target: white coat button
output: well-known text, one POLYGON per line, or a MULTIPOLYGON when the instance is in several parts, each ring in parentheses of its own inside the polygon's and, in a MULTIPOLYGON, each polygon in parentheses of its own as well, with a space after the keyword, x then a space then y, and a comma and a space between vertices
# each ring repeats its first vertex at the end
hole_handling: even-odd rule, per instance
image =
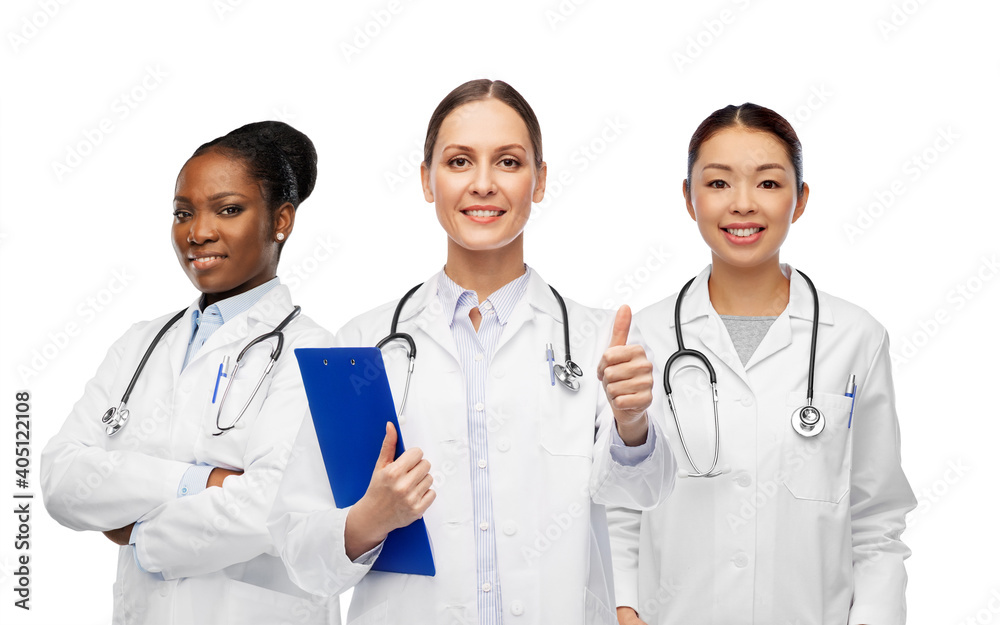
POLYGON ((736 481, 738 485, 745 488, 749 486, 752 482, 751 477, 746 472, 742 472, 737 476, 736 481))
POLYGON ((749 557, 743 552, 736 554, 733 560, 734 565, 739 568, 743 568, 747 566, 749 562, 749 557))
POLYGON ((483 411, 484 409, 484 404, 481 402, 479 402, 475 404, 475 410, 479 411, 483 411))
POLYGON ((488 582, 484 582, 481 588, 483 592, 489 592, 491 589, 491 584, 488 582))
POLYGON ((511 613, 516 616, 519 616, 523 614, 524 610, 523 604, 519 601, 513 601, 510 607, 511 613))
POLYGON ((480 530, 485 531, 489 530, 489 526, 488 522, 482 521, 479 525, 480 530))
POLYGON ((746 407, 750 407, 755 402, 752 396, 748 394, 743 396, 740 400, 742 405, 746 407))
POLYGON ((517 533, 517 529, 516 524, 512 521, 506 521, 503 527, 504 534, 508 536, 512 536, 517 533))
POLYGON ((476 353, 474 357, 474 360, 478 362, 482 361, 484 358, 484 354, 482 353, 476 353))
POLYGON ((495 378, 503 378, 506 372, 502 369, 495 369, 492 373, 495 378))
POLYGON ((170 583, 164 583, 160 585, 159 593, 161 597, 167 597, 170 592, 170 583))
POLYGON ((485 469, 487 465, 487 464, 486 460, 482 459, 480 459, 477 464, 477 466, 481 469, 485 469))
POLYGON ((500 438, 497 443, 497 449, 502 452, 505 452, 509 450, 511 445, 509 439, 505 438, 500 438))

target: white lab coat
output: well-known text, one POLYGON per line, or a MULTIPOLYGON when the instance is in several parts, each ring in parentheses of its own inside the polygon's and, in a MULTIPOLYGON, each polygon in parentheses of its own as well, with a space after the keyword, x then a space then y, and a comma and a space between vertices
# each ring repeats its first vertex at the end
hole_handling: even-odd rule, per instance
MULTIPOLYGON (((59 432, 47 443, 41 458, 42 489, 47 510, 59 523, 76 530, 111 530, 139 520, 136 543, 119 548, 117 581, 114 586, 114 623, 189 624, 261 623, 269 625, 286 622, 317 624, 339 623, 338 601, 309 596, 289 580, 266 528, 265 521, 306 404, 293 349, 330 344, 331 335, 302 314, 285 328, 283 352, 236 429, 216 438, 216 406, 211 403, 219 365, 226 354, 234 367, 238 353, 249 340, 270 331, 293 309, 289 289, 281 284, 267 293, 250 309, 221 326, 181 372, 191 330, 190 315, 197 302, 168 330, 152 353, 127 404, 131 418, 119 434, 109 439, 100 418, 108 407, 117 405, 146 348, 171 315, 136 324, 113 346, 59 432), (195 463, 245 471, 243 475, 226 478, 224 486, 181 498, 176 495, 183 473, 195 463), (140 561, 148 573, 137 567, 134 550, 138 548, 140 561)), ((268 361, 271 350, 262 344, 248 351, 225 405, 223 424, 234 420, 268 361)))
MULTIPOLYGON (((566 300, 574 359, 585 373, 579 393, 551 383, 544 345, 552 342, 559 362, 564 352, 562 314, 547 284, 533 271, 526 290, 508 321, 491 362, 486 394, 490 414, 489 453, 493 518, 505 622, 616 624, 604 503, 648 508, 662 501, 671 489, 676 468, 662 437, 647 457, 632 468, 613 461, 609 449, 613 418, 595 368, 610 338, 611 315, 566 300)), ((404 415, 400 419, 401 436, 407 448, 419 447, 431 464, 437 497, 424 516, 436 563, 436 577, 377 572, 346 559, 343 531, 348 509, 338 510, 328 486, 311 419, 305 419, 271 516, 270 527, 293 580, 312 593, 336 593, 355 584, 348 623, 353 625, 389 623, 478 624, 473 509, 464 380, 449 323, 452 312, 441 310, 435 276, 414 294, 401 315, 398 330, 413 334, 418 353, 404 415)), ((337 334, 338 346, 371 346, 388 333, 396 301, 354 319, 337 334)), ((384 349, 388 378, 398 407, 407 368, 405 349, 384 349)))
MULTIPOLYGON (((635 607, 648 624, 853 624, 897 625, 904 623, 906 574, 902 562, 911 552, 900 540, 905 515, 916 503, 900 464, 900 445, 886 331, 863 309, 821 292, 813 403, 825 413, 827 429, 812 439, 803 438, 791 428, 792 411, 805 404, 813 308, 812 296, 803 278, 783 264, 785 276, 791 275, 789 305, 776 319, 744 370, 721 318, 711 305, 707 288, 710 266, 697 277, 682 303, 681 320, 686 347, 706 353, 718 375, 721 446, 720 466, 730 466, 731 472, 712 478, 680 478, 669 501, 650 512, 609 510, 618 604, 635 607), (854 374, 858 388, 850 430, 851 399, 844 396, 849 375, 854 374)), ((714 446, 714 424, 706 376, 693 369, 678 370, 695 359, 676 360, 672 382, 688 447, 702 471, 710 465, 714 446)), ((664 362, 675 351, 674 296, 638 312, 633 324, 662 382, 664 362)), ((656 396, 681 471, 693 469, 683 453, 661 386, 656 396)))

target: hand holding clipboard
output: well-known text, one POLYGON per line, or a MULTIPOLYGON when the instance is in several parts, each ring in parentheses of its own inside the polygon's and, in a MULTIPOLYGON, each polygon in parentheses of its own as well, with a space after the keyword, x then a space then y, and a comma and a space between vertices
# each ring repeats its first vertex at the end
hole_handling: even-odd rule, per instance
POLYGON ((350 508, 345 533, 347 555, 353 560, 385 541, 371 570, 433 576, 435 572, 432 551, 423 515, 436 496, 431 487, 430 464, 419 449, 405 450, 398 429, 398 423, 381 353, 377 348, 300 348, 295 351, 331 490, 338 508, 350 508))
POLYGON ((430 465, 419 448, 411 448, 394 460, 397 438, 396 430, 392 422, 387 422, 385 438, 366 493, 352 508, 347 518, 345 532, 347 555, 353 560, 380 544, 392 530, 408 526, 421 517, 434 500, 437 493, 430 489, 433 479, 430 473, 430 465))

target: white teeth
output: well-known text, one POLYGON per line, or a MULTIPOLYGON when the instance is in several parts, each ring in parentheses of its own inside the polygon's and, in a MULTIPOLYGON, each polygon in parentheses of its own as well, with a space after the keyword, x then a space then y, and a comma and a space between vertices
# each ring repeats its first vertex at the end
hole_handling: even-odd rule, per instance
POLYGON ((192 259, 196 262, 206 262, 215 260, 223 258, 220 256, 213 256, 209 257, 204 257, 192 259))
POLYGON ((758 227, 752 228, 743 228, 741 229, 727 228, 726 231, 731 234, 738 237, 747 237, 757 233, 762 229, 758 227))
POLYGON ((502 211, 482 210, 469 210, 464 212, 470 216, 481 217, 491 217, 503 215, 502 211))

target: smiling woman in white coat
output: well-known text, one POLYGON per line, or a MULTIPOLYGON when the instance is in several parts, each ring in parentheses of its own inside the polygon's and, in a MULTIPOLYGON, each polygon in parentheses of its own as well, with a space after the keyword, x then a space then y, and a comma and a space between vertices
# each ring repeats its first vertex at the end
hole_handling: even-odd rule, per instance
POLYGON ((316 152, 307 136, 281 122, 259 122, 242 127, 200 147, 181 169, 174 192, 172 237, 179 264, 202 295, 182 312, 135 324, 114 344, 59 432, 47 444, 42 455, 42 486, 46 508, 55 520, 72 529, 101 531, 120 548, 114 594, 114 624, 339 623, 338 602, 311 596, 290 582, 264 523, 307 402, 292 350, 328 344, 333 337, 293 307, 289 291, 276 277, 279 254, 292 232, 297 206, 311 194, 316 178, 316 152), (280 346, 275 365, 270 369, 272 353, 280 346), (248 350, 250 342, 271 332, 248 350))
MULTIPOLYGON (((678 455, 680 478, 669 501, 651 511, 609 510, 620 623, 732 625, 742 624, 899 625, 905 621, 905 559, 910 552, 899 538, 915 499, 901 468, 900 445, 886 330, 861 308, 815 289, 804 275, 779 261, 779 250, 792 224, 803 214, 810 190, 802 180, 801 142, 788 122, 771 110, 749 103, 717 110, 702 123, 692 137, 683 192, 688 210, 711 251, 712 263, 683 290, 678 313, 683 346, 702 353, 717 374, 717 421, 705 365, 689 354, 675 360, 669 372, 672 407, 661 387, 653 404, 666 404, 664 430, 678 455), (814 376, 809 373, 815 327, 814 376)), ((637 313, 633 330, 637 341, 646 346, 659 381, 678 346, 675 312, 678 294, 637 313)))
MULTIPOLYGON (((401 304, 398 329, 411 334, 419 350, 409 395, 398 423, 408 450, 392 461, 397 434, 391 424, 366 495, 350 508, 338 509, 331 493, 311 419, 305 419, 270 519, 272 531, 292 578, 309 592, 334 594, 354 586, 349 623, 498 624, 502 622, 614 624, 615 618, 609 542, 604 503, 647 508, 660 503, 672 489, 675 467, 669 448, 645 414, 652 397, 652 367, 640 347, 626 344, 631 312, 624 306, 613 323, 610 314, 566 301, 562 311, 559 296, 523 260, 523 233, 532 206, 544 196, 545 172, 538 121, 528 103, 509 84, 477 79, 459 86, 439 104, 429 124, 421 173, 425 199, 433 204, 448 239, 446 264, 401 304), (388 532, 424 517, 437 569, 434 577, 370 571, 388 532), (545 346, 553 344, 561 362, 566 324, 572 337, 572 357, 583 370, 576 391, 557 383, 545 346)), ((388 333, 398 300, 351 320, 337 335, 338 346, 372 346, 388 333)), ((401 398, 409 360, 403 349, 385 349, 386 368, 394 397, 401 398)))

